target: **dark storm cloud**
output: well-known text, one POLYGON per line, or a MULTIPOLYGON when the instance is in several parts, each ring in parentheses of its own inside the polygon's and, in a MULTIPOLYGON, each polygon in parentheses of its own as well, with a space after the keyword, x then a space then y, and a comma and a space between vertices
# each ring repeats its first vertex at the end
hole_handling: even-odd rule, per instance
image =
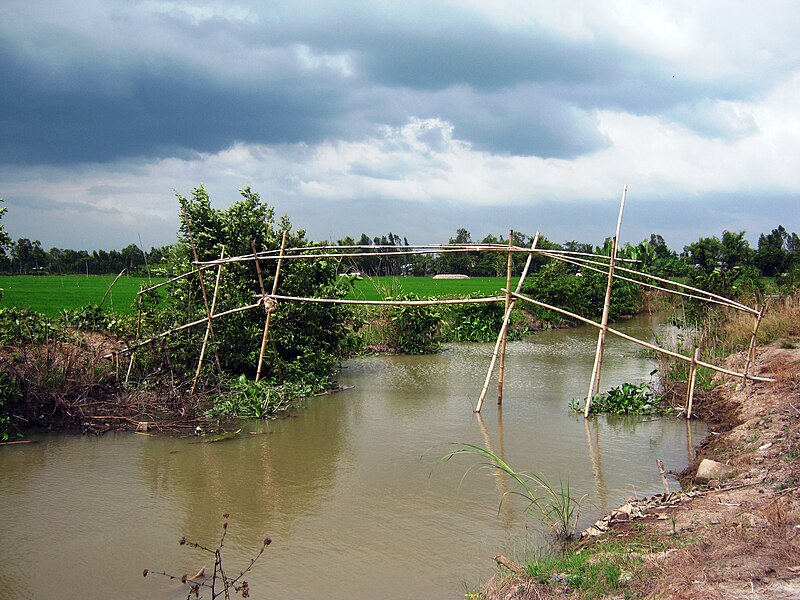
POLYGON ((570 39, 533 26, 524 29, 498 26, 477 15, 449 7, 420 4, 401 10, 393 6, 348 4, 326 6, 276 3, 216 7, 172 2, 117 3, 83 3, 74 15, 62 5, 63 18, 44 17, 38 4, 12 3, 0 28, 0 161, 7 164, 67 164, 111 161, 124 156, 166 157, 218 151, 238 141, 272 144, 363 138, 384 125, 399 125, 411 117, 444 119, 455 125, 457 137, 483 150, 501 154, 570 158, 593 152, 607 145, 591 112, 607 108, 641 114, 668 114, 703 135, 735 136, 748 124, 712 123, 681 109, 711 97, 738 98, 766 84, 753 74, 747 81, 711 78, 701 81, 682 76, 661 60, 629 50, 610 37, 570 39))

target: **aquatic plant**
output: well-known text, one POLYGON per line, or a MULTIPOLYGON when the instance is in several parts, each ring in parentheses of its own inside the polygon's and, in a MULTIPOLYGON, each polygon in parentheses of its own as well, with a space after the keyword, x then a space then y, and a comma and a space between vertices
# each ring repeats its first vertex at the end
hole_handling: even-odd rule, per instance
POLYGON ((502 459, 489 450, 470 444, 461 444, 462 447, 446 455, 443 460, 449 460, 457 455, 468 454, 474 455, 487 460, 478 464, 478 468, 496 469, 509 476, 518 486, 519 490, 510 490, 503 495, 511 494, 522 497, 526 501, 528 513, 549 528, 555 540, 560 543, 567 542, 575 536, 582 502, 586 496, 579 499, 574 498, 568 482, 560 480, 558 488, 551 484, 543 474, 532 474, 516 471, 502 459))
MULTIPOLYGON (((636 414, 640 415, 667 414, 673 410, 669 407, 663 406, 663 399, 652 391, 648 381, 637 385, 629 383, 624 383, 605 392, 594 396, 590 408, 590 414, 636 414)), ((570 403, 570 407, 574 412, 584 413, 584 407, 581 400, 573 399, 570 403)), ((657 372, 654 370, 651 375, 657 372)))

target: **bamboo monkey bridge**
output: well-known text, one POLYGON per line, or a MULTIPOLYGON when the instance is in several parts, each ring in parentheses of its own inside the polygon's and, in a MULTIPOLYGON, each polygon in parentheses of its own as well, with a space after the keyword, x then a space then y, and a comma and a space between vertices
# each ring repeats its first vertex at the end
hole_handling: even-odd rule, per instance
POLYGON ((244 311, 262 309, 265 315, 256 379, 260 380, 272 315, 279 307, 279 302, 299 302, 385 306, 422 306, 456 304, 504 302, 504 317, 496 341, 483 387, 473 411, 480 414, 498 361, 498 405, 502 404, 507 334, 511 313, 517 301, 522 300, 597 328, 598 338, 594 363, 588 386, 584 415, 588 417, 593 397, 599 390, 606 335, 612 334, 653 351, 691 364, 686 401, 686 417, 691 417, 697 367, 701 366, 742 380, 744 386, 749 381, 775 381, 749 374, 756 348, 756 337, 766 307, 753 308, 719 295, 632 269, 618 264, 637 262, 617 257, 619 235, 627 193, 627 185, 623 190, 610 256, 560 250, 545 250, 537 247, 539 236, 537 232, 530 249, 513 246, 513 230, 509 235, 509 244, 440 244, 412 246, 320 246, 287 248, 285 231, 280 250, 260 252, 254 247, 251 254, 226 258, 223 251, 217 260, 199 261, 195 252, 194 270, 140 291, 140 295, 184 278, 198 276, 204 300, 205 317, 162 332, 148 339, 138 341, 107 356, 114 359, 118 372, 122 356, 129 355, 126 377, 127 383, 133 364, 136 350, 177 332, 205 324, 206 328, 192 389, 194 391, 201 371, 209 338, 214 338, 213 322, 228 315, 244 311), (439 253, 493 252, 507 254, 506 284, 502 295, 477 298, 442 300, 357 300, 287 296, 278 294, 280 272, 285 261, 357 257, 409 256, 415 254, 439 253), (699 347, 690 355, 684 355, 634 337, 609 327, 608 322, 612 284, 615 278, 656 290, 731 308, 753 315, 754 323, 744 372, 738 372, 699 360, 699 347), (523 295, 521 291, 534 254, 607 275, 607 284, 602 315, 599 322, 523 295), (219 312, 215 310, 223 268, 231 263, 254 262, 260 293, 251 304, 219 312), (527 260, 516 287, 512 290, 512 258, 515 253, 527 254, 527 260), (267 293, 263 280, 261 263, 271 261, 276 264, 271 291, 267 293), (202 271, 216 269, 212 298, 209 302, 202 271))

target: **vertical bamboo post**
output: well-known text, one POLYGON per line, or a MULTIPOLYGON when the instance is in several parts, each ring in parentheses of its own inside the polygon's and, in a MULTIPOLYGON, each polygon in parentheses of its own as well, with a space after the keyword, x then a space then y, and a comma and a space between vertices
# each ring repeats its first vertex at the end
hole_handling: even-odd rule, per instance
POLYGON ((750 369, 755 356, 757 333, 766 308, 766 302, 761 308, 755 319, 752 335, 750 343, 745 367, 742 380, 742 386, 746 386, 750 369))
POLYGON ((120 376, 120 370, 119 353, 115 351, 113 355, 114 368, 115 372, 115 381, 119 382, 120 376))
MULTIPOLYGON (((252 243, 252 248, 255 266, 260 289, 261 293, 262 301, 266 302, 266 294, 262 274, 259 262, 257 255, 257 249, 254 240, 252 243)), ((267 308, 265 303, 265 312, 267 308)))
MULTIPOLYGON (((480 396, 474 412, 480 413, 484 401, 487 393, 495 365, 497 360, 504 331, 507 329, 510 318, 511 310, 507 310, 504 316, 504 320, 494 348, 490 364, 480 396)), ((532 260, 533 252, 529 252, 524 269, 516 288, 516 292, 519 293, 526 277, 532 260)), ((539 232, 537 232, 531 247, 531 251, 535 250, 538 242, 539 232)), ((510 308, 512 309, 516 300, 513 298, 510 308)))
MULTIPOLYGON (((511 298, 511 284, 513 260, 513 229, 509 231, 509 249, 507 259, 507 269, 506 290, 504 310, 504 316, 510 314, 511 298)), ((498 379, 498 391, 497 404, 502 406, 505 365, 505 359, 507 343, 507 326, 501 329, 501 336, 500 361, 498 379)))
POLYGON ((610 303, 613 278, 613 271, 616 258, 617 247, 628 186, 624 185, 614 237, 612 241, 612 245, 611 254, 609 262, 609 269, 608 280, 601 323, 601 327, 599 332, 594 364, 589 386, 584 413, 584 417, 588 419, 592 399, 599 388, 601 366, 604 349, 605 340, 605 336, 608 326, 608 317, 610 309, 610 303))
MULTIPOLYGON (((200 264, 196 264, 196 269, 201 289, 202 295, 210 329, 211 338, 215 340, 215 333, 213 328, 211 314, 205 285, 200 264)), ((182 214, 189 238, 195 263, 199 263, 199 259, 189 219, 184 208, 182 214)), ((215 360, 219 370, 222 371, 222 369, 218 354, 215 347, 214 352, 215 360)))
MULTIPOLYGON (((215 310, 223 264, 218 265, 209 317, 195 375, 190 393, 191 395, 195 392, 204 360, 205 353, 212 325, 212 320, 215 310)), ((220 260, 224 259, 225 249, 223 244, 220 256, 220 260)))
POLYGON ((135 351, 130 353, 132 354, 131 355, 124 382, 124 385, 127 386, 133 366, 135 357, 135 351))
POLYGON ((690 367, 689 383, 687 391, 686 406, 686 416, 687 420, 691 419, 694 391, 696 382, 697 366, 697 362, 699 359, 699 348, 695 347, 694 353, 690 367))
POLYGON ((143 286, 140 286, 140 291, 138 297, 137 323, 136 330, 136 340, 138 341, 141 332, 142 310, 142 297, 141 292, 143 286))
MULTIPOLYGON (((255 382, 260 381, 265 351, 273 308, 266 305, 267 300, 265 299, 265 306, 267 310, 260 351, 255 382)), ((277 263, 275 275, 273 283, 271 295, 275 295, 277 291, 280 272, 285 251, 286 239, 288 231, 284 230, 282 240, 279 257, 277 263)))

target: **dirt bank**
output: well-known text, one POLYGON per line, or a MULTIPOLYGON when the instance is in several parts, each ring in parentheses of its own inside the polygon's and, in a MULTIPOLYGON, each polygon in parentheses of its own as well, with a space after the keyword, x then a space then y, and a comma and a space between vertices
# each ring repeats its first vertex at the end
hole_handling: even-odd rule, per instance
MULTIPOLYGON (((662 499, 634 502, 623 511, 605 519, 602 535, 585 536, 576 552, 592 554, 594 561, 614 552, 614 565, 621 565, 619 583, 598 593, 596 589, 581 590, 569 585, 569 573, 549 581, 519 575, 512 578, 499 576, 486 587, 485 598, 495 599, 584 597, 706 599, 800 598, 800 350, 775 345, 759 349, 754 373, 778 379, 776 383, 755 383, 743 388, 734 381, 723 382, 698 406, 712 430, 697 449, 697 459, 681 476, 684 492, 662 499), (706 457, 734 467, 737 473, 732 479, 701 484, 693 479, 700 461, 706 457)), ((742 356, 729 358, 730 365, 741 367, 742 356)))

